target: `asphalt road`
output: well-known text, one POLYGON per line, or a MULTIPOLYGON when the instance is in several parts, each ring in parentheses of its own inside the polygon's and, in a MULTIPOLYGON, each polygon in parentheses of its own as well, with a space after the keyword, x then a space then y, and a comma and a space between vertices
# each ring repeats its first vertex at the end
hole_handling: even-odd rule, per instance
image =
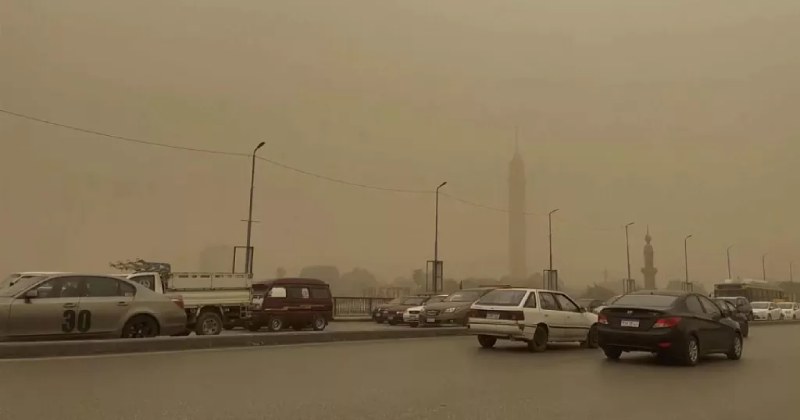
POLYGON ((564 345, 540 354, 531 354, 513 342, 492 350, 481 350, 473 337, 392 340, 229 350, 0 362, 0 419, 70 419, 93 420, 122 419, 238 419, 415 419, 564 419, 628 419, 735 420, 797 417, 797 385, 800 380, 800 325, 758 326, 746 341, 743 360, 734 362, 715 357, 694 368, 661 365, 648 355, 627 355, 618 363, 605 361, 600 351, 564 345))
MULTIPOLYGON (((387 324, 378 324, 373 321, 335 321, 330 323, 323 332, 357 331, 379 331, 388 330, 407 329, 412 327, 404 325, 391 326, 387 324)), ((237 328, 228 331, 224 331, 221 333, 225 335, 232 334, 253 334, 249 330, 242 328, 237 328)), ((291 329, 287 329, 277 333, 278 334, 291 334, 295 332, 291 329)), ((269 332, 265 326, 258 333, 265 333, 276 334, 273 332, 269 332)), ((304 330, 309 332, 313 331, 312 329, 308 328, 304 330)))

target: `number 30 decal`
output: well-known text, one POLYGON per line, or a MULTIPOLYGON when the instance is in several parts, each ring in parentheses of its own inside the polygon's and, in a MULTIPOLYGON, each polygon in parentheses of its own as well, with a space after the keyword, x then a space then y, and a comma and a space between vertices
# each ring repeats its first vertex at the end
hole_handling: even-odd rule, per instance
POLYGON ((68 310, 63 313, 62 331, 66 333, 72 332, 77 328, 78 332, 88 332, 91 327, 91 311, 85 310, 78 312, 76 318, 76 312, 73 310, 68 310))

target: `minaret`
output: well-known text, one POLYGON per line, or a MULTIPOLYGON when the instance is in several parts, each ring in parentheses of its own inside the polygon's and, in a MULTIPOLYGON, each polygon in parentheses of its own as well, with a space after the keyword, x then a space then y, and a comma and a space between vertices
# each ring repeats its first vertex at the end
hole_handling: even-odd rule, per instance
POLYGON ((509 274, 512 280, 523 280, 527 278, 526 255, 526 219, 525 215, 526 207, 526 182, 524 162, 519 152, 518 142, 515 138, 515 152, 509 166, 508 192, 509 206, 509 216, 508 220, 509 236, 509 274))
POLYGON ((655 277, 658 270, 654 266, 654 251, 651 242, 652 238, 649 232, 649 226, 648 226, 645 238, 646 244, 644 247, 644 257, 645 267, 641 271, 644 276, 644 285, 645 289, 650 290, 656 289, 655 277))

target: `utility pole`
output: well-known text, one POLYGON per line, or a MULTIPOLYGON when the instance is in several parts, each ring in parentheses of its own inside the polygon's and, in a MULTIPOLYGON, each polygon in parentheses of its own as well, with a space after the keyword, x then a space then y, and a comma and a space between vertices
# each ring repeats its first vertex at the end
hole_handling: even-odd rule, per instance
POLYGON ((246 253, 245 264, 247 273, 252 276, 253 272, 253 255, 251 243, 253 203, 255 168, 257 151, 265 145, 265 142, 261 141, 255 148, 252 154, 251 177, 249 200, 249 207, 247 223, 246 248, 246 253))
POLYGON ((438 281, 439 277, 438 274, 439 270, 438 255, 438 237, 439 215, 439 190, 447 184, 446 180, 438 186, 435 191, 435 236, 434 251, 433 274, 433 286, 434 292, 438 292, 438 281))
POLYGON ((626 281, 629 281, 631 278, 630 252, 629 247, 629 230, 628 230, 630 226, 634 225, 634 222, 631 222, 625 225, 626 246, 627 266, 627 276, 626 281))
POLYGON ((553 259, 552 236, 552 215, 560 210, 555 208, 554 210, 550 211, 548 216, 549 250, 549 269, 552 274, 553 268, 553 259))
POLYGON ((685 261, 685 288, 688 292, 689 290, 689 280, 688 259, 688 239, 694 236, 690 234, 686 236, 684 241, 685 261))
POLYGON ((762 255, 762 280, 765 281, 766 281, 766 271, 765 258, 767 254, 766 253, 762 255))
POLYGON ((732 279, 731 268, 731 260, 730 251, 733 246, 734 245, 729 245, 726 250, 727 258, 727 265, 728 275, 728 279, 732 279))

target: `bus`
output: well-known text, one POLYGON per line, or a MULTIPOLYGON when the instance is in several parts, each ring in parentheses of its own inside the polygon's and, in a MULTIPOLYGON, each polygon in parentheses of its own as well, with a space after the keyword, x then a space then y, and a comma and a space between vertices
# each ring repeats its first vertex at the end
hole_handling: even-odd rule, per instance
POLYGON ((728 282, 714 285, 714 297, 743 297, 747 298, 749 302, 753 302, 762 301, 771 302, 788 298, 786 292, 780 288, 761 281, 745 281, 741 282, 728 282))

